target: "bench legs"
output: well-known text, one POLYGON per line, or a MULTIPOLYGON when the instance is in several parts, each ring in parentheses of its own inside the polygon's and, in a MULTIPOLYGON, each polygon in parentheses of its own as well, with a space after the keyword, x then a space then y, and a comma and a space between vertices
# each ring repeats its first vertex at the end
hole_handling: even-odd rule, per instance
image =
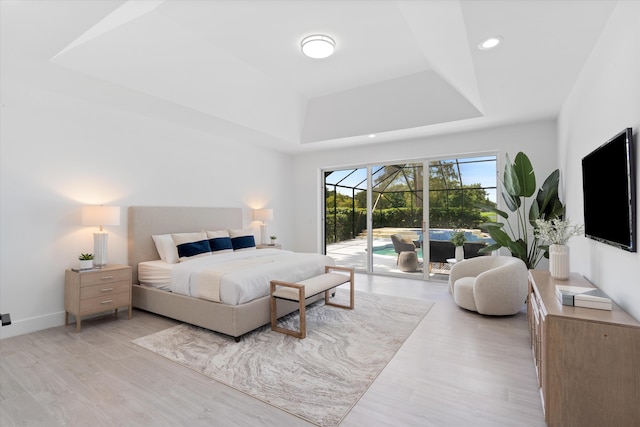
MULTIPOLYGON (((306 298, 313 296, 313 295, 306 296, 305 291, 305 285, 301 284, 291 283, 274 280, 270 282, 270 302, 271 330, 279 332, 302 339, 306 338, 306 298), (298 293, 297 298, 299 305, 299 331, 285 328, 277 325, 277 297, 272 296, 276 290, 276 286, 283 286, 297 289, 298 293)), ((334 286, 328 289, 324 290, 324 295, 325 305, 348 309, 354 309, 354 270, 351 268, 332 266, 325 266, 325 273, 335 270, 346 271, 350 273, 348 281, 350 284, 350 301, 348 305, 340 304, 330 301, 332 289, 336 287, 334 286)))

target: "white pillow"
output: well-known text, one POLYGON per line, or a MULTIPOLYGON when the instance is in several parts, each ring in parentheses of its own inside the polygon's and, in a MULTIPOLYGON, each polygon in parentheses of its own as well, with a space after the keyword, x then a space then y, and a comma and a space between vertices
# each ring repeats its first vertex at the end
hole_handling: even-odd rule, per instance
POLYGON ((255 238, 252 229, 248 228, 249 229, 235 230, 229 230, 230 235, 233 248, 234 251, 256 250, 255 238))
POLYGON ((165 234, 163 235, 152 235, 152 237, 161 260, 172 264, 178 262, 178 253, 174 242, 171 234, 165 234))
POLYGON ((179 262, 198 257, 211 255, 211 249, 208 241, 206 232, 202 231, 203 232, 190 233, 172 234, 172 238, 177 250, 179 262))

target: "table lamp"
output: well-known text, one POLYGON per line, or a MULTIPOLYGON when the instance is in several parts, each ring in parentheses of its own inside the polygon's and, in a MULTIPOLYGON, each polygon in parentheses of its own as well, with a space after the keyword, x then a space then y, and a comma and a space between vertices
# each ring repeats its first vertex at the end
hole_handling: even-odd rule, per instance
POLYGON ((103 230, 103 226, 120 225, 120 208, 112 206, 104 206, 84 206, 82 209, 82 225, 93 226, 99 226, 101 231, 94 233, 94 268, 104 268, 107 264, 107 251, 108 233, 103 230))
POLYGON ((273 209, 254 209, 254 220, 262 222, 260 226, 261 234, 261 244, 265 245, 268 244, 267 227, 264 221, 271 221, 273 218, 273 209))

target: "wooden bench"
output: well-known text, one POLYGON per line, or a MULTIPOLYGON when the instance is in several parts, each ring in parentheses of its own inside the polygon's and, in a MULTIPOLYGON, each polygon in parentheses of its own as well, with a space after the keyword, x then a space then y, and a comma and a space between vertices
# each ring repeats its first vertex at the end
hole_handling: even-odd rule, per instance
POLYGON ((287 282, 275 280, 270 281, 270 294, 271 328, 272 330, 296 337, 302 339, 306 337, 306 299, 319 294, 325 291, 325 305, 333 306, 348 309, 354 309, 354 269, 352 268, 333 266, 325 266, 325 273, 296 283, 287 282), (284 328, 277 325, 277 314, 276 303, 277 299, 282 299, 299 302, 299 316, 300 320, 299 331, 284 328), (347 282, 350 282, 350 301, 349 305, 338 304, 330 301, 330 290, 347 282), (347 272, 350 274, 336 273, 332 271, 342 271, 347 272))

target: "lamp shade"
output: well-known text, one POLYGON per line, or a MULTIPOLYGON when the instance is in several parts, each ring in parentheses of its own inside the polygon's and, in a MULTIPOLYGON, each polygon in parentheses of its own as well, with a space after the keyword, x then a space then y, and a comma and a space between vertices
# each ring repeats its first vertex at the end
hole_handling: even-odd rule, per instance
POLYGON ((266 221, 271 221, 273 218, 273 210, 271 209, 255 209, 254 212, 254 220, 259 221, 265 222, 266 221))
POLYGON ((82 225, 93 226, 107 226, 120 225, 120 208, 112 206, 83 206, 82 211, 82 225))

